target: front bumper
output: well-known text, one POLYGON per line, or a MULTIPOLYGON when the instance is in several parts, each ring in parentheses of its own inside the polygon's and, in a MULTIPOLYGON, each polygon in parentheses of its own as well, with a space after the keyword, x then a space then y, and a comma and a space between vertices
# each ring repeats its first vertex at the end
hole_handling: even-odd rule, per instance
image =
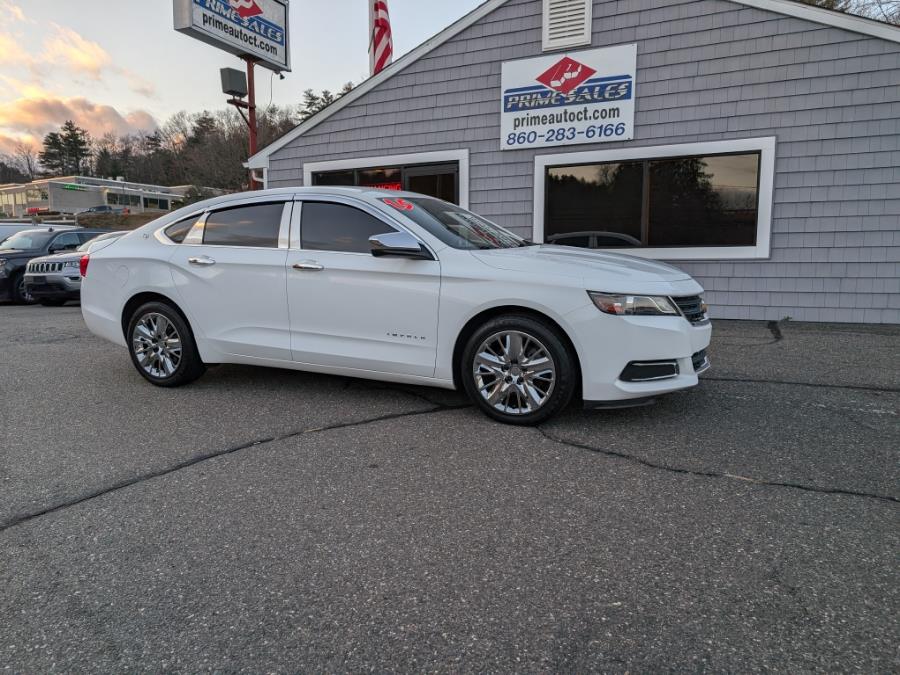
POLYGON ((587 404, 596 407, 607 406, 613 402, 639 401, 697 385, 698 375, 710 366, 705 353, 711 338, 711 325, 708 321, 695 324, 680 316, 615 316, 604 314, 591 305, 575 311, 567 317, 572 330, 571 335, 581 362, 583 398, 587 404), (642 381, 627 381, 620 378, 628 365, 635 362, 650 362, 668 361, 677 363, 677 373, 672 377, 642 381))
POLYGON ((62 274, 48 274, 42 275, 26 274, 25 279, 26 286, 30 294, 37 299, 57 299, 76 300, 80 298, 81 287, 80 278, 68 277, 62 274))

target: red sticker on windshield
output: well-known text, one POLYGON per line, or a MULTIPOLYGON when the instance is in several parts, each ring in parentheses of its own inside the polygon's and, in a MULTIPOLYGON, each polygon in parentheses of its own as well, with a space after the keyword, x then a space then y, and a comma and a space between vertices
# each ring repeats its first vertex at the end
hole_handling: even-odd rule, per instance
POLYGON ((409 211, 415 208, 413 204, 401 198, 394 199, 390 198, 383 198, 382 201, 388 205, 398 210, 405 211, 409 211))

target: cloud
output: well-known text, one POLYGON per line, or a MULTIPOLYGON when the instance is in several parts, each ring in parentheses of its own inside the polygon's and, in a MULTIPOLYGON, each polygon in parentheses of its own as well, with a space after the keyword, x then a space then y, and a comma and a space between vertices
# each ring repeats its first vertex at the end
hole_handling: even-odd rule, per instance
POLYGON ((53 23, 54 32, 44 40, 44 50, 40 60, 45 63, 64 66, 73 71, 85 74, 94 79, 99 80, 104 70, 112 64, 112 60, 109 54, 98 43, 87 40, 73 30, 53 23))
POLYGON ((65 98, 42 96, 30 98, 22 98, 6 103, 0 103, 0 128, 12 133, 7 136, 19 136, 27 134, 42 136, 48 132, 56 130, 67 120, 72 120, 79 126, 86 129, 92 136, 99 137, 109 133, 120 135, 154 131, 158 126, 157 121, 149 112, 138 110, 124 114, 111 106, 95 103, 83 97, 65 98))
POLYGON ((0 1, 0 9, 4 14, 7 21, 31 22, 26 16, 23 10, 17 5, 8 0, 0 1))

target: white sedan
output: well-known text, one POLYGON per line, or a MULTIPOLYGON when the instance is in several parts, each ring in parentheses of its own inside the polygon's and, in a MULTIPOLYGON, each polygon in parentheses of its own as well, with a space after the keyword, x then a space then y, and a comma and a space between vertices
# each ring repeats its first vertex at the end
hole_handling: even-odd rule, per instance
POLYGON ((128 349, 138 373, 157 386, 178 386, 198 378, 209 363, 253 364, 463 390, 490 417, 509 423, 536 424, 565 408, 576 395, 589 407, 617 407, 645 403, 655 396, 693 386, 709 363, 706 354, 711 332, 700 285, 685 273, 665 264, 623 255, 562 246, 534 244, 458 206, 418 194, 359 188, 312 187, 261 191, 221 197, 185 207, 95 249, 82 260, 82 312, 89 330, 128 349))

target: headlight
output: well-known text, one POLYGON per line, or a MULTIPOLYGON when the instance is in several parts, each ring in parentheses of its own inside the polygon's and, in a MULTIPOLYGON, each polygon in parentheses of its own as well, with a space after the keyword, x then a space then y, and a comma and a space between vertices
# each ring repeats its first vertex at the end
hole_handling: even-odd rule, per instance
POLYGON ((80 265, 79 261, 75 260, 77 261, 70 261, 64 262, 63 267, 66 268, 71 268, 78 269, 80 265))
POLYGON ((588 293, 596 307, 605 313, 616 315, 678 315, 678 309, 667 296, 652 296, 621 294, 611 294, 589 291, 588 293))

